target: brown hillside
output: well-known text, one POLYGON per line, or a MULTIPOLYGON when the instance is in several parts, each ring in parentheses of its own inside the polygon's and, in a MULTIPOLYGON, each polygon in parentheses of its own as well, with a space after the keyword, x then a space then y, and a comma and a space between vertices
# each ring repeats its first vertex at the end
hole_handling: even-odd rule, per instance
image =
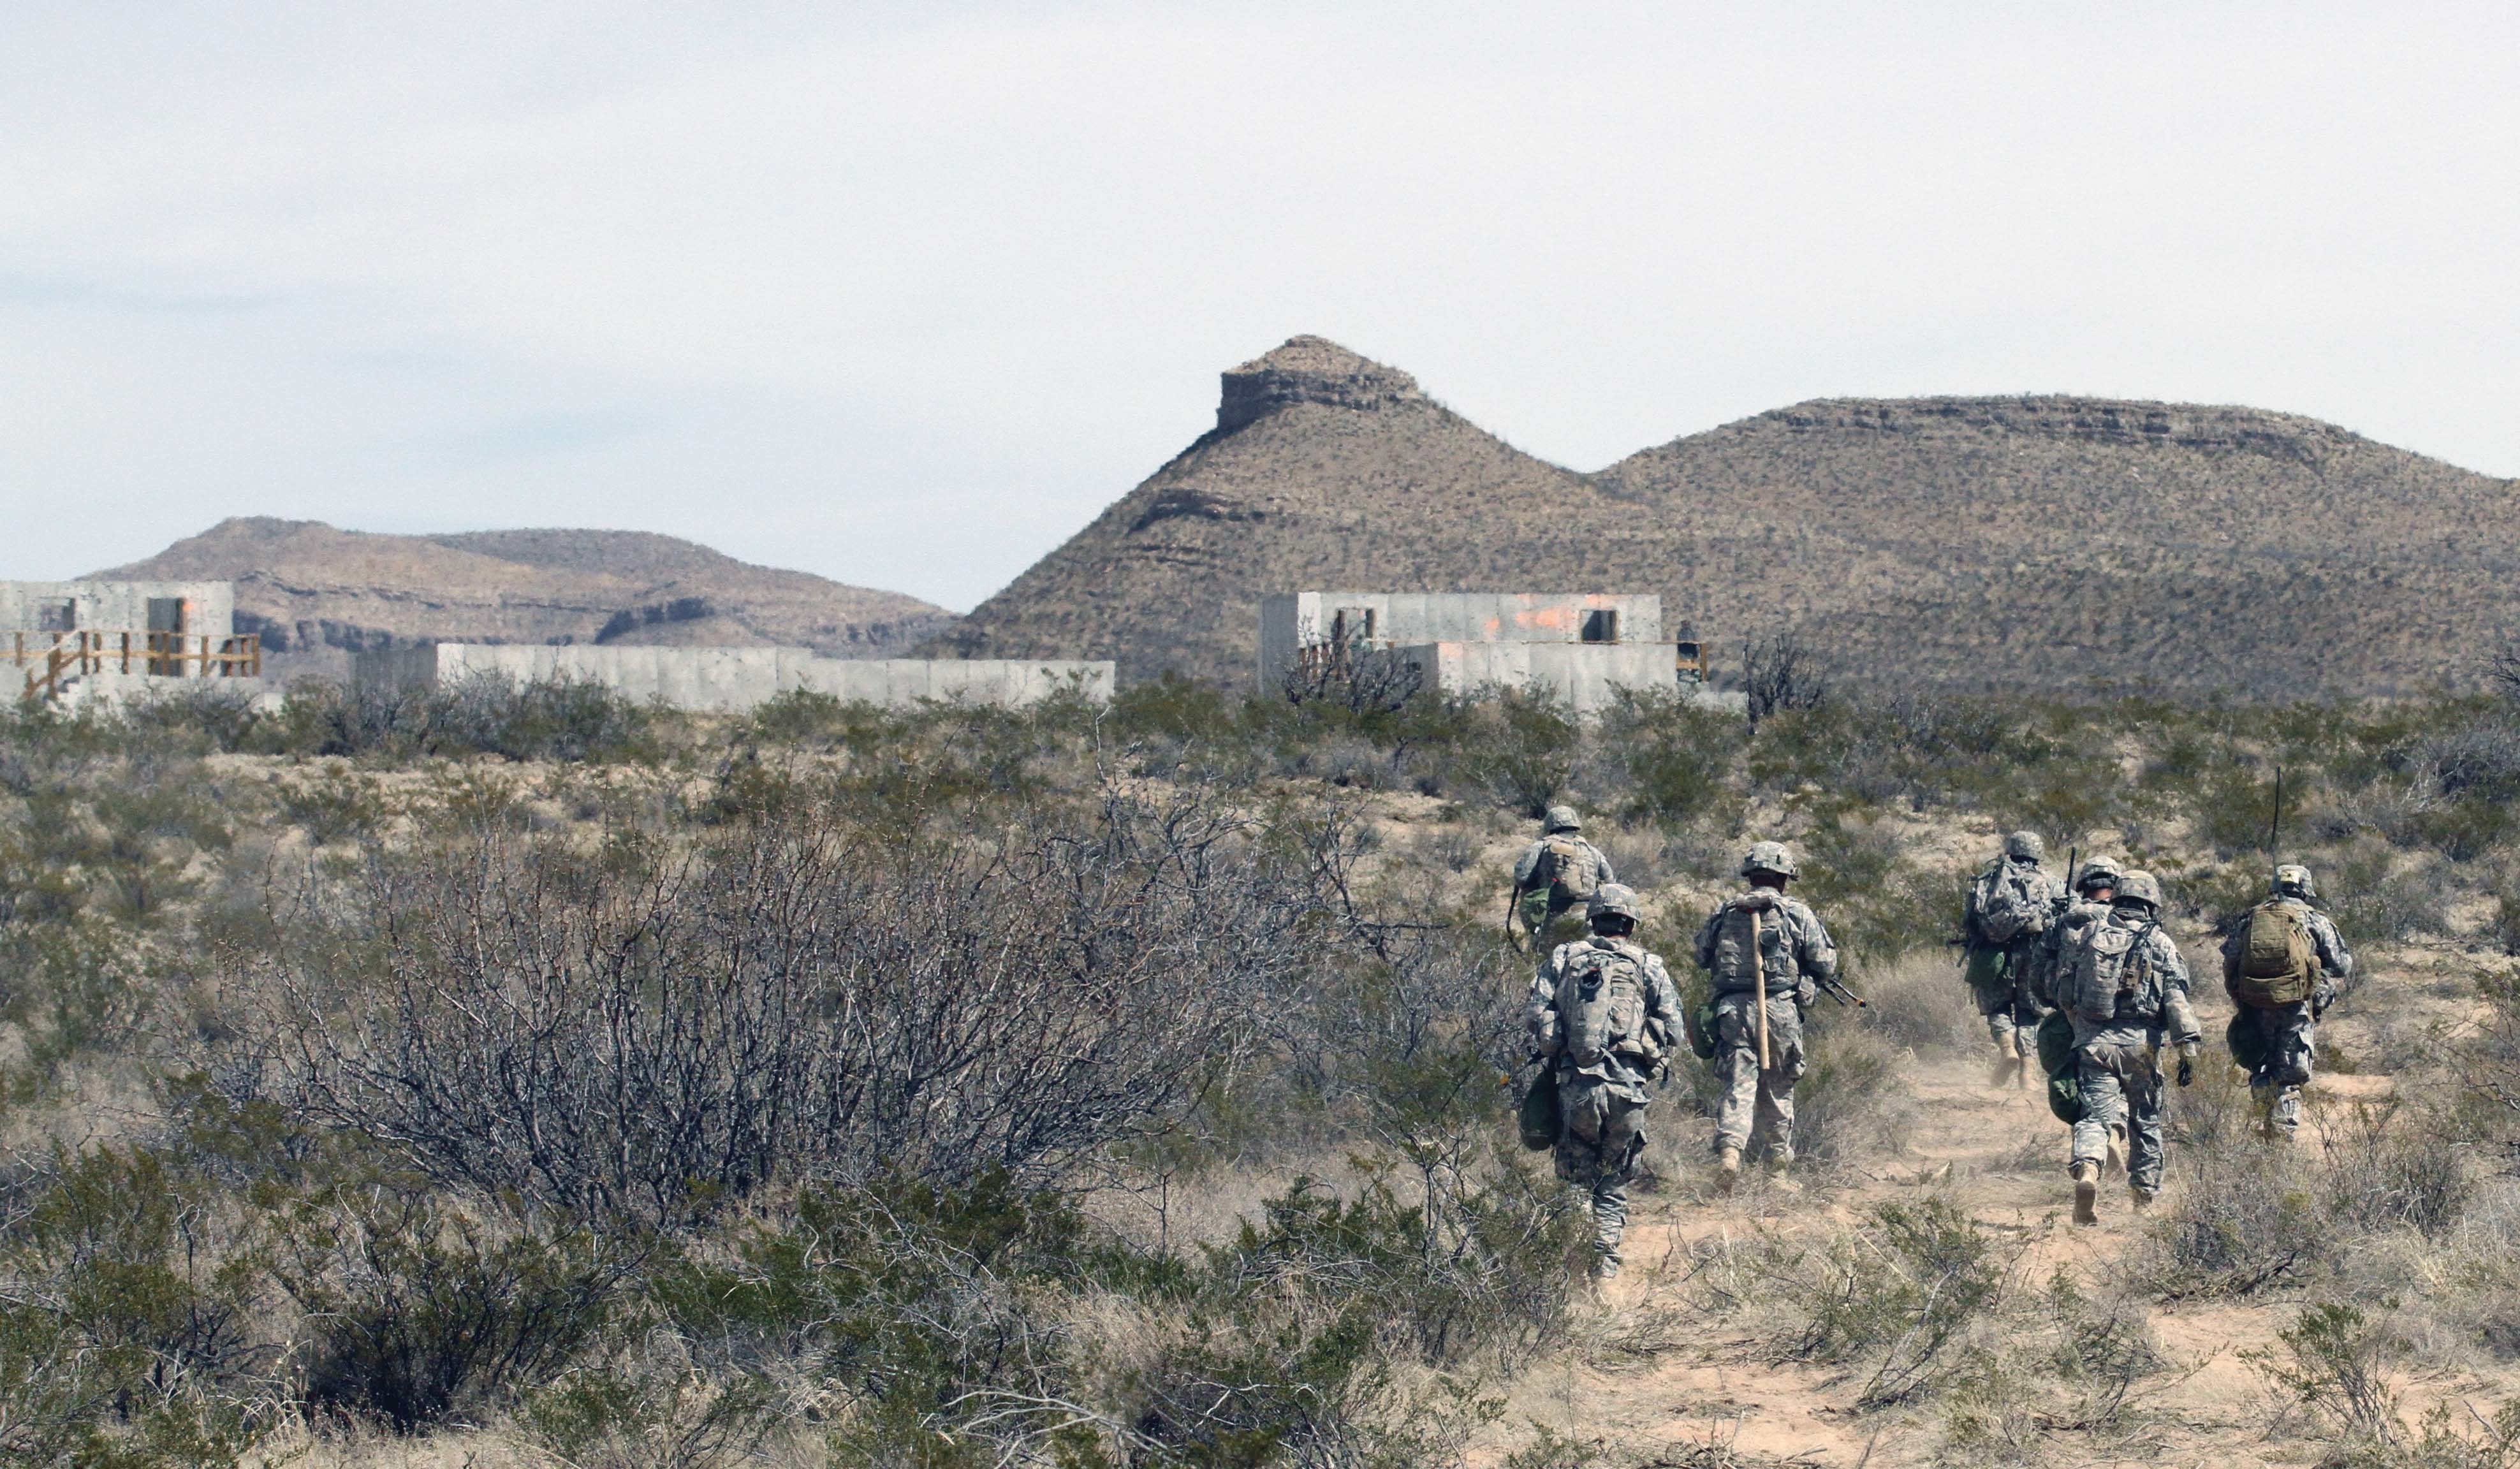
POLYGON ((1688 624, 1723 646, 1744 633, 1800 627, 1851 667, 1895 669, 1942 683, 2001 689, 2147 683, 2172 690, 2391 692, 2466 675, 2480 644, 2520 630, 2503 589, 2520 557, 2520 506, 2512 484, 2378 444, 2323 423, 2256 410, 2048 397, 1815 402, 1776 411, 1645 451, 1587 476, 1525 456, 1428 399, 1409 377, 1317 338, 1302 337, 1226 374, 1217 426, 940 640, 968 655, 1116 655, 1131 678, 1170 668, 1229 681, 1248 678, 1258 597, 1273 591, 1352 586, 1408 590, 1601 589, 1660 592, 1669 625, 1688 624))
POLYGON ((845 586, 806 573, 756 566, 676 538, 638 532, 543 529, 415 537, 345 531, 319 522, 240 516, 104 576, 223 579, 236 581, 240 630, 260 632, 280 677, 342 671, 350 651, 429 642, 666 644, 685 645, 805 645, 835 656, 888 657, 952 624, 952 613, 903 595, 845 586))

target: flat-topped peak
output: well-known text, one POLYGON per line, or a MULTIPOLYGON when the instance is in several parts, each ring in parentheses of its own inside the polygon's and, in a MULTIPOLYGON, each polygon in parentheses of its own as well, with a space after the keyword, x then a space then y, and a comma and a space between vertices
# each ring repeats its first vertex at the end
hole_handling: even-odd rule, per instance
POLYGON ((1369 412, 1426 401, 1411 375, 1375 362, 1323 337, 1298 334, 1271 351, 1223 374, 1217 427, 1220 432, 1232 432, 1279 408, 1303 403, 1369 412))

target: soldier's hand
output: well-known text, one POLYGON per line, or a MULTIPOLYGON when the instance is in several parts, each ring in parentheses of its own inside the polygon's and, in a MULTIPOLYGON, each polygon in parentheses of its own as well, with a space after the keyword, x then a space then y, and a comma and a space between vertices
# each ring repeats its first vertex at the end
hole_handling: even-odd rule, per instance
POLYGON ((2193 1079, 2195 1060, 2201 1052, 2201 1043, 2191 1041, 2182 1044, 2179 1049, 2180 1058, 2177 1075, 2178 1085, 2182 1088, 2190 1086, 2193 1079))

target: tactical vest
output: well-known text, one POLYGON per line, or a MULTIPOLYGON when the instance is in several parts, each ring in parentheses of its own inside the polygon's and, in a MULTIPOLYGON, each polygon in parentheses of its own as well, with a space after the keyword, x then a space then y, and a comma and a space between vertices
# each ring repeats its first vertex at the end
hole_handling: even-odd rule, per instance
POLYGON ((2242 941, 2226 966, 2226 989, 2236 1002, 2257 1007, 2270 1007, 2300 1002, 2313 997, 2319 971, 2316 944, 2305 921, 2290 904, 2273 899, 2250 912, 2242 941))
POLYGON ((1552 911, 1589 904, 1599 886, 1598 864, 1591 848, 1585 843, 1560 837, 1550 837, 1543 842, 1549 877, 1550 905, 1552 911))
POLYGON ((1759 932, 1759 962, 1754 964, 1752 945, 1753 912, 1728 901, 1719 917, 1711 975, 1714 989, 1720 993, 1748 993, 1760 988, 1763 978, 1768 995, 1791 993, 1799 976, 1791 957, 1789 933, 1781 902, 1755 913, 1759 932))
POLYGON ((2089 925, 2067 952, 2065 969, 2055 997, 2079 1018, 2101 1025, 2123 1020, 2150 1020, 2159 1014, 2159 996, 2148 984, 2148 939, 2159 927, 2157 920, 2146 919, 2138 926, 2127 926, 2113 916, 2089 925))
POLYGON ((1579 1066, 1589 1066, 1643 1036, 1646 979, 1642 957, 1630 951, 1591 941, 1579 946, 1565 958, 1556 990, 1555 1002, 1564 1051, 1579 1066))

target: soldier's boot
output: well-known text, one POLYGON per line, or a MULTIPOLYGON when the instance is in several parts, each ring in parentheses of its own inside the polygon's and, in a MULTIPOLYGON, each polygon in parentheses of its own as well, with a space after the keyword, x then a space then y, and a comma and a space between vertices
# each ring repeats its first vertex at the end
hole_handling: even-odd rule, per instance
POLYGON ((2001 1044, 1997 1056, 1989 1073, 1988 1085, 1997 1088, 2005 1088, 2016 1084, 2021 1070, 2021 1058, 2008 1043, 2001 1044))
POLYGON ((2130 1192, 2132 1206, 2139 1214, 2148 1211, 2158 1197, 2158 1190, 2145 1188, 2141 1185, 2130 1183, 2130 1192))
POLYGON ((2098 1187, 2099 1170, 2097 1165, 2088 1162, 2078 1162, 2072 1165, 2071 1173, 2075 1187, 2073 1222, 2081 1225, 2092 1225, 2098 1223, 2095 1207, 2098 1187))
POLYGON ((2123 1177, 2126 1173, 2127 1151, 2125 1134, 2122 1126, 2112 1126, 2108 1131, 2103 1175, 2111 1177, 2123 1177))
POLYGON ((1598 1280, 1608 1280, 1617 1278, 1621 1274, 1622 1261, 1615 1249, 1602 1249, 1596 1254, 1592 1275, 1598 1280))
POLYGON ((1720 1190, 1727 1194, 1732 1193, 1737 1184, 1741 1174, 1742 1157, 1741 1148, 1728 1145, 1719 1149, 1717 1157, 1717 1180, 1720 1190))
POLYGON ((1795 1157, 1793 1150, 1788 1146, 1774 1149, 1768 1162, 1773 1185, 1788 1193, 1797 1193, 1801 1191, 1801 1184, 1791 1178, 1790 1174, 1795 1157))

